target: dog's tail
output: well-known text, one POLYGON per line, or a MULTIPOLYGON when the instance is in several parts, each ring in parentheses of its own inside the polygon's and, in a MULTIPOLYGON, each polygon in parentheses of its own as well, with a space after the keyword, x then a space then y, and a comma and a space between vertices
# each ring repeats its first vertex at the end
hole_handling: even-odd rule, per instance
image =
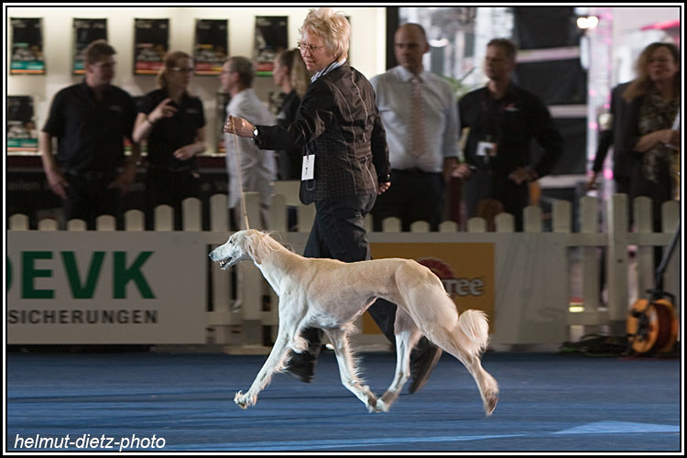
POLYGON ((463 336, 458 336, 462 347, 472 355, 480 355, 487 347, 489 340, 489 326, 487 316, 483 311, 471 309, 465 311, 459 315, 458 321, 457 332, 467 338, 459 338, 463 336))

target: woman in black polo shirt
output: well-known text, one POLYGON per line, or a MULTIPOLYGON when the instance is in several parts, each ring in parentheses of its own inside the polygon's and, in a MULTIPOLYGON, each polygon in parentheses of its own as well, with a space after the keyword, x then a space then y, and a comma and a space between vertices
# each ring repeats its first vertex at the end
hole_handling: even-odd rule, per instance
POLYGON ((176 51, 168 54, 157 79, 160 88, 147 94, 141 99, 134 132, 134 141, 147 140, 147 156, 148 166, 146 178, 146 229, 153 229, 153 216, 155 207, 164 204, 172 206, 174 210, 174 220, 175 230, 182 230, 181 202, 187 197, 198 197, 198 182, 199 176, 195 162, 195 156, 206 150, 204 129, 205 121, 203 105, 199 98, 190 95, 187 88, 194 68, 192 58, 184 52, 176 51))

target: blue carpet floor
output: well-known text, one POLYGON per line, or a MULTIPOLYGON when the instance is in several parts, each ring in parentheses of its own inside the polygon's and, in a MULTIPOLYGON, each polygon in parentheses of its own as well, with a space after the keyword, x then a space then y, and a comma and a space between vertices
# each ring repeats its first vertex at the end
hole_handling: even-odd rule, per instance
MULTIPOLYGON (((682 452, 680 359, 642 358, 598 358, 540 353, 486 353, 482 365, 500 382, 500 401, 492 417, 484 417, 476 384, 461 364, 445 353, 424 388, 414 395, 407 394, 407 387, 388 413, 369 414, 364 405, 341 385, 334 355, 326 351, 320 358, 313 383, 304 385, 288 375, 278 374, 260 396, 257 405, 243 411, 233 403, 234 392, 247 390, 266 356, 241 356, 218 354, 174 354, 148 353, 83 354, 59 353, 8 353, 6 362, 7 376, 6 450, 102 451, 235 452, 381 452, 385 451, 490 452, 540 452, 550 451, 589 452, 633 451, 682 452)), ((362 353, 363 375, 374 393, 381 394, 392 380, 396 357, 390 353, 362 353)))

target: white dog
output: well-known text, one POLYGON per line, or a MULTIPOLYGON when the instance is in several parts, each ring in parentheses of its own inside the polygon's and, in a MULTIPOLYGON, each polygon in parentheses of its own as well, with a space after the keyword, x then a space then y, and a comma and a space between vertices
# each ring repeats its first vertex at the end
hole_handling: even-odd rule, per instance
POLYGON ((291 350, 301 352, 306 350, 307 342, 300 336, 304 328, 314 327, 323 329, 334 346, 343 385, 358 397, 371 412, 387 411, 408 379, 410 353, 422 334, 445 351, 451 354, 464 364, 477 383, 486 414, 491 415, 498 401, 498 385, 495 379, 481 367, 480 355, 488 343, 488 322, 482 311, 470 310, 458 315, 455 305, 446 292, 439 278, 427 268, 412 260, 395 258, 346 263, 331 259, 305 258, 288 250, 267 234, 254 230, 245 230, 234 233, 225 244, 214 249, 209 255, 223 270, 243 260, 252 260, 279 297, 279 329, 273 349, 247 393, 237 392, 233 401, 242 408, 256 404, 258 395, 266 386, 275 372, 282 370, 291 350), (395 378, 385 393, 378 399, 359 377, 348 343, 348 334, 354 330, 353 322, 379 297, 398 305, 395 323, 397 362, 395 378))

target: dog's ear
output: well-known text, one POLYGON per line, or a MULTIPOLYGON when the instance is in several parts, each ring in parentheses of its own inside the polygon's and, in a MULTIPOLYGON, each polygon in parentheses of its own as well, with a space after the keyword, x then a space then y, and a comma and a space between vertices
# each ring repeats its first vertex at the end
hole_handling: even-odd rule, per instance
POLYGON ((261 243, 261 238, 257 235, 244 236, 245 241, 245 245, 246 251, 256 264, 259 265, 262 263, 261 251, 259 247, 261 243))

